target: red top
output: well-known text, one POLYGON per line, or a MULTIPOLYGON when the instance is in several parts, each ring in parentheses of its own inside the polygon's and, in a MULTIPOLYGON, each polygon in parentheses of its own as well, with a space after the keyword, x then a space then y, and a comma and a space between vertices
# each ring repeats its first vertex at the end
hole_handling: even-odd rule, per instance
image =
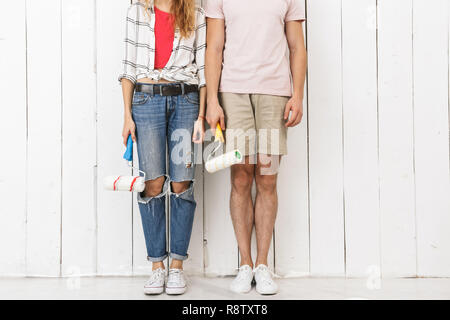
POLYGON ((155 25, 155 56, 154 69, 163 69, 166 65, 170 58, 173 48, 174 36, 174 32, 173 15, 169 13, 160 10, 155 7, 155 18, 156 16, 155 25))

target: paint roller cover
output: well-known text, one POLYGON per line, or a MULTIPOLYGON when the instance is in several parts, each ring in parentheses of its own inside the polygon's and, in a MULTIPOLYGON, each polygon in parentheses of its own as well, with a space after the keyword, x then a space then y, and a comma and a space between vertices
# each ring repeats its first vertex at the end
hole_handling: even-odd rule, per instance
POLYGON ((104 178, 104 189, 112 191, 124 191, 143 192, 145 188, 145 182, 143 177, 139 176, 108 176, 104 178), (133 186, 131 190, 129 189, 133 186))
POLYGON ((210 160, 206 162, 205 166, 206 170, 210 173, 213 173, 227 168, 232 166, 233 165, 241 163, 243 159, 241 152, 238 150, 234 150, 234 151, 226 153, 220 156, 210 160))

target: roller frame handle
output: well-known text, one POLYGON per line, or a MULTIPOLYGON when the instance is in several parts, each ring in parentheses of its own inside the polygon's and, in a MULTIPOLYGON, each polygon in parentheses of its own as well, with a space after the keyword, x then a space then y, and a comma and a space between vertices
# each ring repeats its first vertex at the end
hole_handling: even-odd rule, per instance
POLYGON ((224 143, 224 139, 223 132, 219 123, 218 123, 216 127, 215 136, 215 142, 221 141, 219 142, 224 143))
POLYGON ((130 134, 128 137, 127 144, 127 148, 123 156, 124 159, 130 162, 133 160, 133 142, 132 137, 130 134))

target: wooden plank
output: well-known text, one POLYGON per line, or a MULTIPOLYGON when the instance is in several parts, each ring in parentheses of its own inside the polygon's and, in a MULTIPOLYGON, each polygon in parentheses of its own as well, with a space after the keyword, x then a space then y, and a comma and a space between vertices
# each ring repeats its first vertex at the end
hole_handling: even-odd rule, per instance
POLYGON ((304 119, 300 126, 289 130, 288 139, 289 156, 283 158, 279 176, 278 188, 279 204, 276 226, 275 227, 275 261, 276 273, 281 276, 290 277, 309 275, 309 221, 308 188, 308 163, 307 140, 307 104, 305 97, 304 112, 304 119), (291 180, 295 176, 295 183, 291 180))
POLYGON ((96 142, 95 119, 96 98, 95 57, 95 3, 89 0, 67 0, 62 2, 62 70, 63 74, 62 93, 63 97, 62 116, 63 126, 62 173, 62 275, 69 275, 79 274, 84 275, 92 275, 96 273, 96 228, 95 187, 96 142))
POLYGON ((123 103, 121 90, 117 78, 120 73, 123 50, 123 42, 125 27, 125 18, 130 2, 126 0, 117 1, 97 0, 97 127, 97 158, 98 168, 97 211, 98 226, 97 237, 97 273, 103 275, 110 274, 123 275, 132 273, 132 194, 125 192, 112 192, 103 190, 103 180, 105 176, 115 174, 132 174, 126 163, 122 158, 124 150, 121 135, 123 124, 123 103))
POLYGON ((417 233, 417 272, 419 276, 446 277, 450 276, 450 196, 449 147, 449 119, 448 115, 449 97, 449 87, 448 74, 449 58, 448 54, 449 42, 449 2, 445 0, 428 1, 422 0, 415 0, 413 4, 414 38, 413 46, 414 66, 414 132, 415 144, 414 148, 415 166, 417 233))
POLYGON ((26 214, 26 168, 27 146, 27 124, 26 53, 26 31, 25 0, 20 1, 1 1, 0 6, 0 68, 4 76, 0 78, 0 88, 2 88, 3 119, 0 131, 4 153, 0 160, 0 194, 2 200, 0 204, 0 243, 8 245, 2 245, 2 253, 0 257, 0 276, 20 276, 25 274, 25 258, 26 236, 25 230, 26 214))
POLYGON ((205 273, 208 275, 228 275, 235 274, 238 263, 238 250, 231 219, 229 205, 229 196, 231 191, 230 176, 230 170, 228 169, 213 174, 205 173, 205 177, 204 198, 205 196, 204 210, 205 214, 204 219, 204 228, 205 248, 204 255, 205 273))
MULTIPOLYGON (((203 231, 203 196, 204 192, 203 187, 203 178, 204 174, 203 169, 203 165, 197 165, 196 169, 195 180, 195 192, 194 194, 197 204, 191 238, 190 244, 188 252, 189 256, 184 265, 184 269, 191 274, 203 274, 204 270, 203 251, 204 236, 203 231)), ((199 152, 202 151, 200 147, 199 152)))
MULTIPOLYGON (((141 217, 137 200, 137 196, 134 192, 132 202, 133 202, 132 206, 133 231, 132 229, 133 243, 133 275, 149 275, 152 268, 152 264, 147 259, 147 254, 142 224, 141 217)), ((138 157, 136 147, 134 147, 133 166, 138 167, 138 157)), ((138 170, 133 170, 133 175, 139 175, 138 170)))
POLYGON ((343 33, 343 101, 344 145, 344 175, 345 209, 346 251, 346 275, 350 277, 364 277, 372 266, 380 269, 379 227, 378 139, 377 106, 377 55, 376 20, 376 0, 344 0, 342 9, 343 33))
POLYGON ((308 182, 307 122, 307 105, 305 97, 304 112, 304 120, 298 127, 291 129, 288 134, 288 140, 289 155, 283 158, 279 176, 278 188, 279 202, 277 221, 275 227, 275 269, 277 274, 281 276, 288 277, 304 276, 309 274, 309 227, 308 182), (295 182, 292 181, 292 177, 295 177, 295 182))
POLYGON ((344 245, 343 180, 342 111, 341 33, 341 0, 316 0, 308 2, 308 45, 309 67, 308 79, 309 119, 310 217, 310 271, 312 275, 322 275, 337 276, 345 274, 344 245))
POLYGON ((61 190, 61 4, 59 0, 52 0, 40 2, 27 0, 27 48, 28 70, 28 179, 27 192, 28 196, 27 207, 27 274, 35 276, 60 276, 61 190))
POLYGON ((379 88, 379 160, 380 172, 381 256, 382 275, 386 277, 393 276, 416 276, 415 208, 414 203, 413 133, 412 38, 412 2, 408 0, 402 0, 394 1, 384 0, 378 2, 378 25, 379 39, 378 46, 379 74, 378 82, 379 88))
MULTIPOLYGON (((289 129, 288 134, 288 156, 283 157, 279 174, 278 190, 279 204, 277 219, 274 236, 275 256, 275 270, 278 275, 287 277, 304 276, 309 274, 309 201, 308 178, 308 112, 307 89, 305 84, 305 96, 303 104, 303 119, 301 124, 294 128, 289 129), (295 182, 291 179, 295 177, 295 182)), ((303 27, 306 40, 306 23, 303 23, 303 27)))

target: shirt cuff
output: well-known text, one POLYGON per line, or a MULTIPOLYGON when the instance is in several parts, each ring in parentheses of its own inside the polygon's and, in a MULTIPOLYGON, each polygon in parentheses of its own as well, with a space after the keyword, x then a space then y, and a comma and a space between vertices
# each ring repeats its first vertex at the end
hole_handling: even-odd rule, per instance
POLYGON ((207 12, 205 16, 208 18, 221 19, 225 20, 224 19, 226 18, 222 15, 218 14, 208 14, 207 12))
POLYGON ((122 79, 126 79, 130 80, 133 84, 135 84, 137 80, 136 78, 130 75, 126 74, 121 74, 123 75, 120 75, 118 79, 120 85, 122 79))
POLYGON ((292 17, 287 17, 285 20, 286 22, 291 21, 304 21, 306 20, 305 16, 290 16, 292 17))

